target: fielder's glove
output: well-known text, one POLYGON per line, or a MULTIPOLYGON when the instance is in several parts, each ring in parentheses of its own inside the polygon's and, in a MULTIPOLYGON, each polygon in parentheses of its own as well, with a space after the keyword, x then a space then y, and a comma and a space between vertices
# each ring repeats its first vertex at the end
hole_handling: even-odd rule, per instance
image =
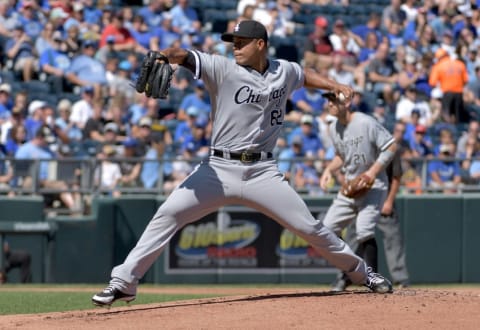
POLYGON ((142 61, 141 70, 135 85, 136 92, 142 93, 144 92, 147 97, 157 98, 161 98, 163 99, 167 97, 172 77, 174 71, 170 65, 167 57, 162 53, 154 51, 149 51, 142 61))
POLYGON ((361 196, 371 189, 372 185, 373 187, 374 180, 364 173, 360 175, 349 181, 346 181, 342 186, 340 192, 345 196, 351 198, 355 198, 361 196))

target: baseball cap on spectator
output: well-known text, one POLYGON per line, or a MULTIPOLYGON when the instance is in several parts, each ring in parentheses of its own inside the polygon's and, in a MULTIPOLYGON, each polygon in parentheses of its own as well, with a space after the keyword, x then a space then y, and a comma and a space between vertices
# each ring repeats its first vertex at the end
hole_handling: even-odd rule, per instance
POLYGON ((129 137, 123 142, 124 147, 125 147, 129 148, 128 147, 132 148, 137 146, 138 144, 137 140, 135 138, 129 137))
POLYGON ((7 94, 11 94, 11 87, 8 83, 4 83, 0 85, 0 92, 7 93, 7 94))
POLYGON ((198 108, 194 106, 191 106, 187 108, 186 112, 188 116, 196 117, 198 116, 200 112, 198 108))
POLYGON ((113 35, 108 35, 106 38, 106 42, 109 43, 115 43, 115 36, 113 35))
POLYGON ((50 13, 50 19, 65 18, 69 17, 68 13, 67 13, 60 7, 55 7, 57 8, 53 8, 50 13))
POLYGON ((375 103, 376 107, 385 107, 385 102, 383 98, 377 98, 375 103))
POLYGON ((411 115, 415 114, 419 116, 420 116, 421 113, 419 109, 418 108, 414 108, 413 110, 412 108, 411 115))
POLYGON ((208 124, 208 119, 202 116, 199 116, 195 121, 195 127, 200 128, 205 128, 208 124))
POLYGON ((151 127, 152 125, 152 119, 149 117, 143 117, 139 120, 138 125, 138 126, 143 127, 151 127))
POLYGON ((81 89, 81 93, 88 93, 92 94, 94 93, 94 89, 93 86, 83 86, 81 89))
POLYGON ((417 92, 417 88, 416 85, 412 84, 408 86, 407 85, 406 91, 413 92, 417 92))
POLYGON ((265 26, 259 22, 254 20, 243 20, 236 25, 233 32, 226 32, 221 35, 221 39, 226 42, 233 42, 233 37, 240 37, 256 39, 262 39, 268 42, 268 35, 265 26))
POLYGON ((453 36, 454 36, 452 31, 448 29, 446 29, 443 34, 442 37, 446 37, 453 38, 453 36))
POLYGON ((191 152, 195 152, 196 150, 195 143, 194 143, 192 141, 188 142, 185 146, 185 150, 191 152))
POLYGON ((33 3, 30 1, 23 1, 21 8, 23 9, 24 8, 33 8, 33 3))
POLYGON ((97 43, 97 41, 93 39, 84 39, 82 42, 82 46, 85 47, 96 47, 97 43))
POLYGON ((415 132, 418 133, 425 134, 427 131, 426 126, 422 125, 417 125, 415 129, 415 132))
POLYGON ((311 124, 309 125, 313 124, 313 116, 309 114, 304 114, 301 118, 301 124, 311 124))
POLYGON ((28 111, 29 115, 31 115, 37 110, 43 108, 47 106, 47 103, 44 101, 38 100, 34 100, 29 104, 28 111))
POLYGON ((132 69, 132 65, 128 60, 124 60, 119 63, 118 68, 120 70, 126 71, 130 71, 132 69))
POLYGON ((113 122, 108 122, 104 127, 104 133, 108 132, 108 131, 116 133, 118 133, 118 126, 117 124, 113 122))
POLYGON ((338 27, 343 28, 345 25, 344 21, 340 19, 337 19, 334 23, 334 27, 338 27))
POLYGON ((315 25, 320 27, 325 28, 328 26, 328 22, 326 18, 322 16, 320 16, 315 19, 315 25))

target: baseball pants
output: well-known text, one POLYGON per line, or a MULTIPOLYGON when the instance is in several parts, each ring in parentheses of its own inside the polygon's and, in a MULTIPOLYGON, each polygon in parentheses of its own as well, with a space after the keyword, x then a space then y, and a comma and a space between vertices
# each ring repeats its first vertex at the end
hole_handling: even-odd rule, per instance
POLYGON ((123 264, 117 266, 112 270, 110 283, 128 294, 135 294, 138 282, 161 254, 166 245, 179 229, 217 210, 227 204, 239 204, 253 208, 263 213, 311 244, 328 262, 346 273, 354 283, 364 283, 366 276, 366 264, 334 233, 313 217, 306 204, 288 183, 278 169, 275 161, 263 161, 246 164, 237 161, 211 156, 208 160, 204 161, 176 188, 159 208, 148 225, 134 248, 130 251, 123 264))

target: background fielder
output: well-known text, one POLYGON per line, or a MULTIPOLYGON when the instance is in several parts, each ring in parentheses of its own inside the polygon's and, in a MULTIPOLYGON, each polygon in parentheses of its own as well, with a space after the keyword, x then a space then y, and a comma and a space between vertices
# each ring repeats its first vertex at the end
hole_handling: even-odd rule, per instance
POLYGON ((93 304, 108 305, 117 300, 131 301, 135 298, 138 282, 162 252, 168 242, 180 228, 205 216, 226 204, 241 204, 262 212, 307 241, 329 262, 347 273, 353 282, 366 285, 375 292, 391 292, 391 284, 380 275, 368 271, 365 262, 353 253, 349 247, 319 221, 314 219, 305 203, 284 179, 272 157, 272 152, 281 129, 287 99, 293 90, 303 85, 340 92, 351 98, 353 90, 310 71, 304 72, 298 63, 267 59, 268 39, 265 27, 256 21, 244 20, 236 26, 233 33, 222 34, 222 40, 233 43, 235 60, 216 55, 174 48, 161 51, 171 63, 177 63, 191 70, 196 78, 201 78, 210 94, 212 102, 211 118, 213 122, 210 157, 201 163, 169 196, 155 214, 137 243, 123 263, 112 270, 110 285, 92 298, 93 304))
MULTIPOLYGON (((362 195, 351 198, 344 195, 343 189, 338 193, 323 220, 323 224, 334 231, 337 235, 341 236, 341 231, 355 220, 356 238, 358 245, 356 252, 359 256, 363 257, 367 264, 376 271, 377 265, 377 246, 375 238, 375 227, 380 215, 382 206, 386 198, 388 182, 384 168, 390 163, 397 148, 396 142, 390 133, 377 121, 372 117, 359 112, 352 112, 349 108, 350 103, 343 103, 332 93, 323 94, 328 100, 328 112, 336 118, 329 124, 329 132, 336 151, 336 155, 326 168, 320 180, 321 188, 326 189, 332 177, 332 172, 340 169, 344 170, 346 184, 359 177, 367 178, 359 181, 360 188, 367 186, 373 181, 372 188, 362 195)), ((344 276, 337 282, 333 289, 341 292, 350 282, 348 278, 344 276), (340 281, 340 288, 336 287, 340 281)))

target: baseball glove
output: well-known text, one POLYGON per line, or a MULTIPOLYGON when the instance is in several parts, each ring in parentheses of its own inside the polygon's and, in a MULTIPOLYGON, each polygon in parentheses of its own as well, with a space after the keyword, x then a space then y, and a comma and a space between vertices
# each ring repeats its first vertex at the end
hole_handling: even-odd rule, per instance
POLYGON ((347 181, 342 185, 341 189, 341 193, 345 196, 351 198, 355 198, 361 196, 371 189, 372 185, 373 187, 374 180, 364 173, 351 180, 347 181))
POLYGON ((172 77, 174 71, 170 65, 167 57, 162 53, 154 51, 149 51, 147 55, 144 58, 142 62, 140 73, 136 82, 135 87, 136 91, 140 93, 144 92, 147 97, 157 98, 161 98, 163 99, 167 97, 172 77))

